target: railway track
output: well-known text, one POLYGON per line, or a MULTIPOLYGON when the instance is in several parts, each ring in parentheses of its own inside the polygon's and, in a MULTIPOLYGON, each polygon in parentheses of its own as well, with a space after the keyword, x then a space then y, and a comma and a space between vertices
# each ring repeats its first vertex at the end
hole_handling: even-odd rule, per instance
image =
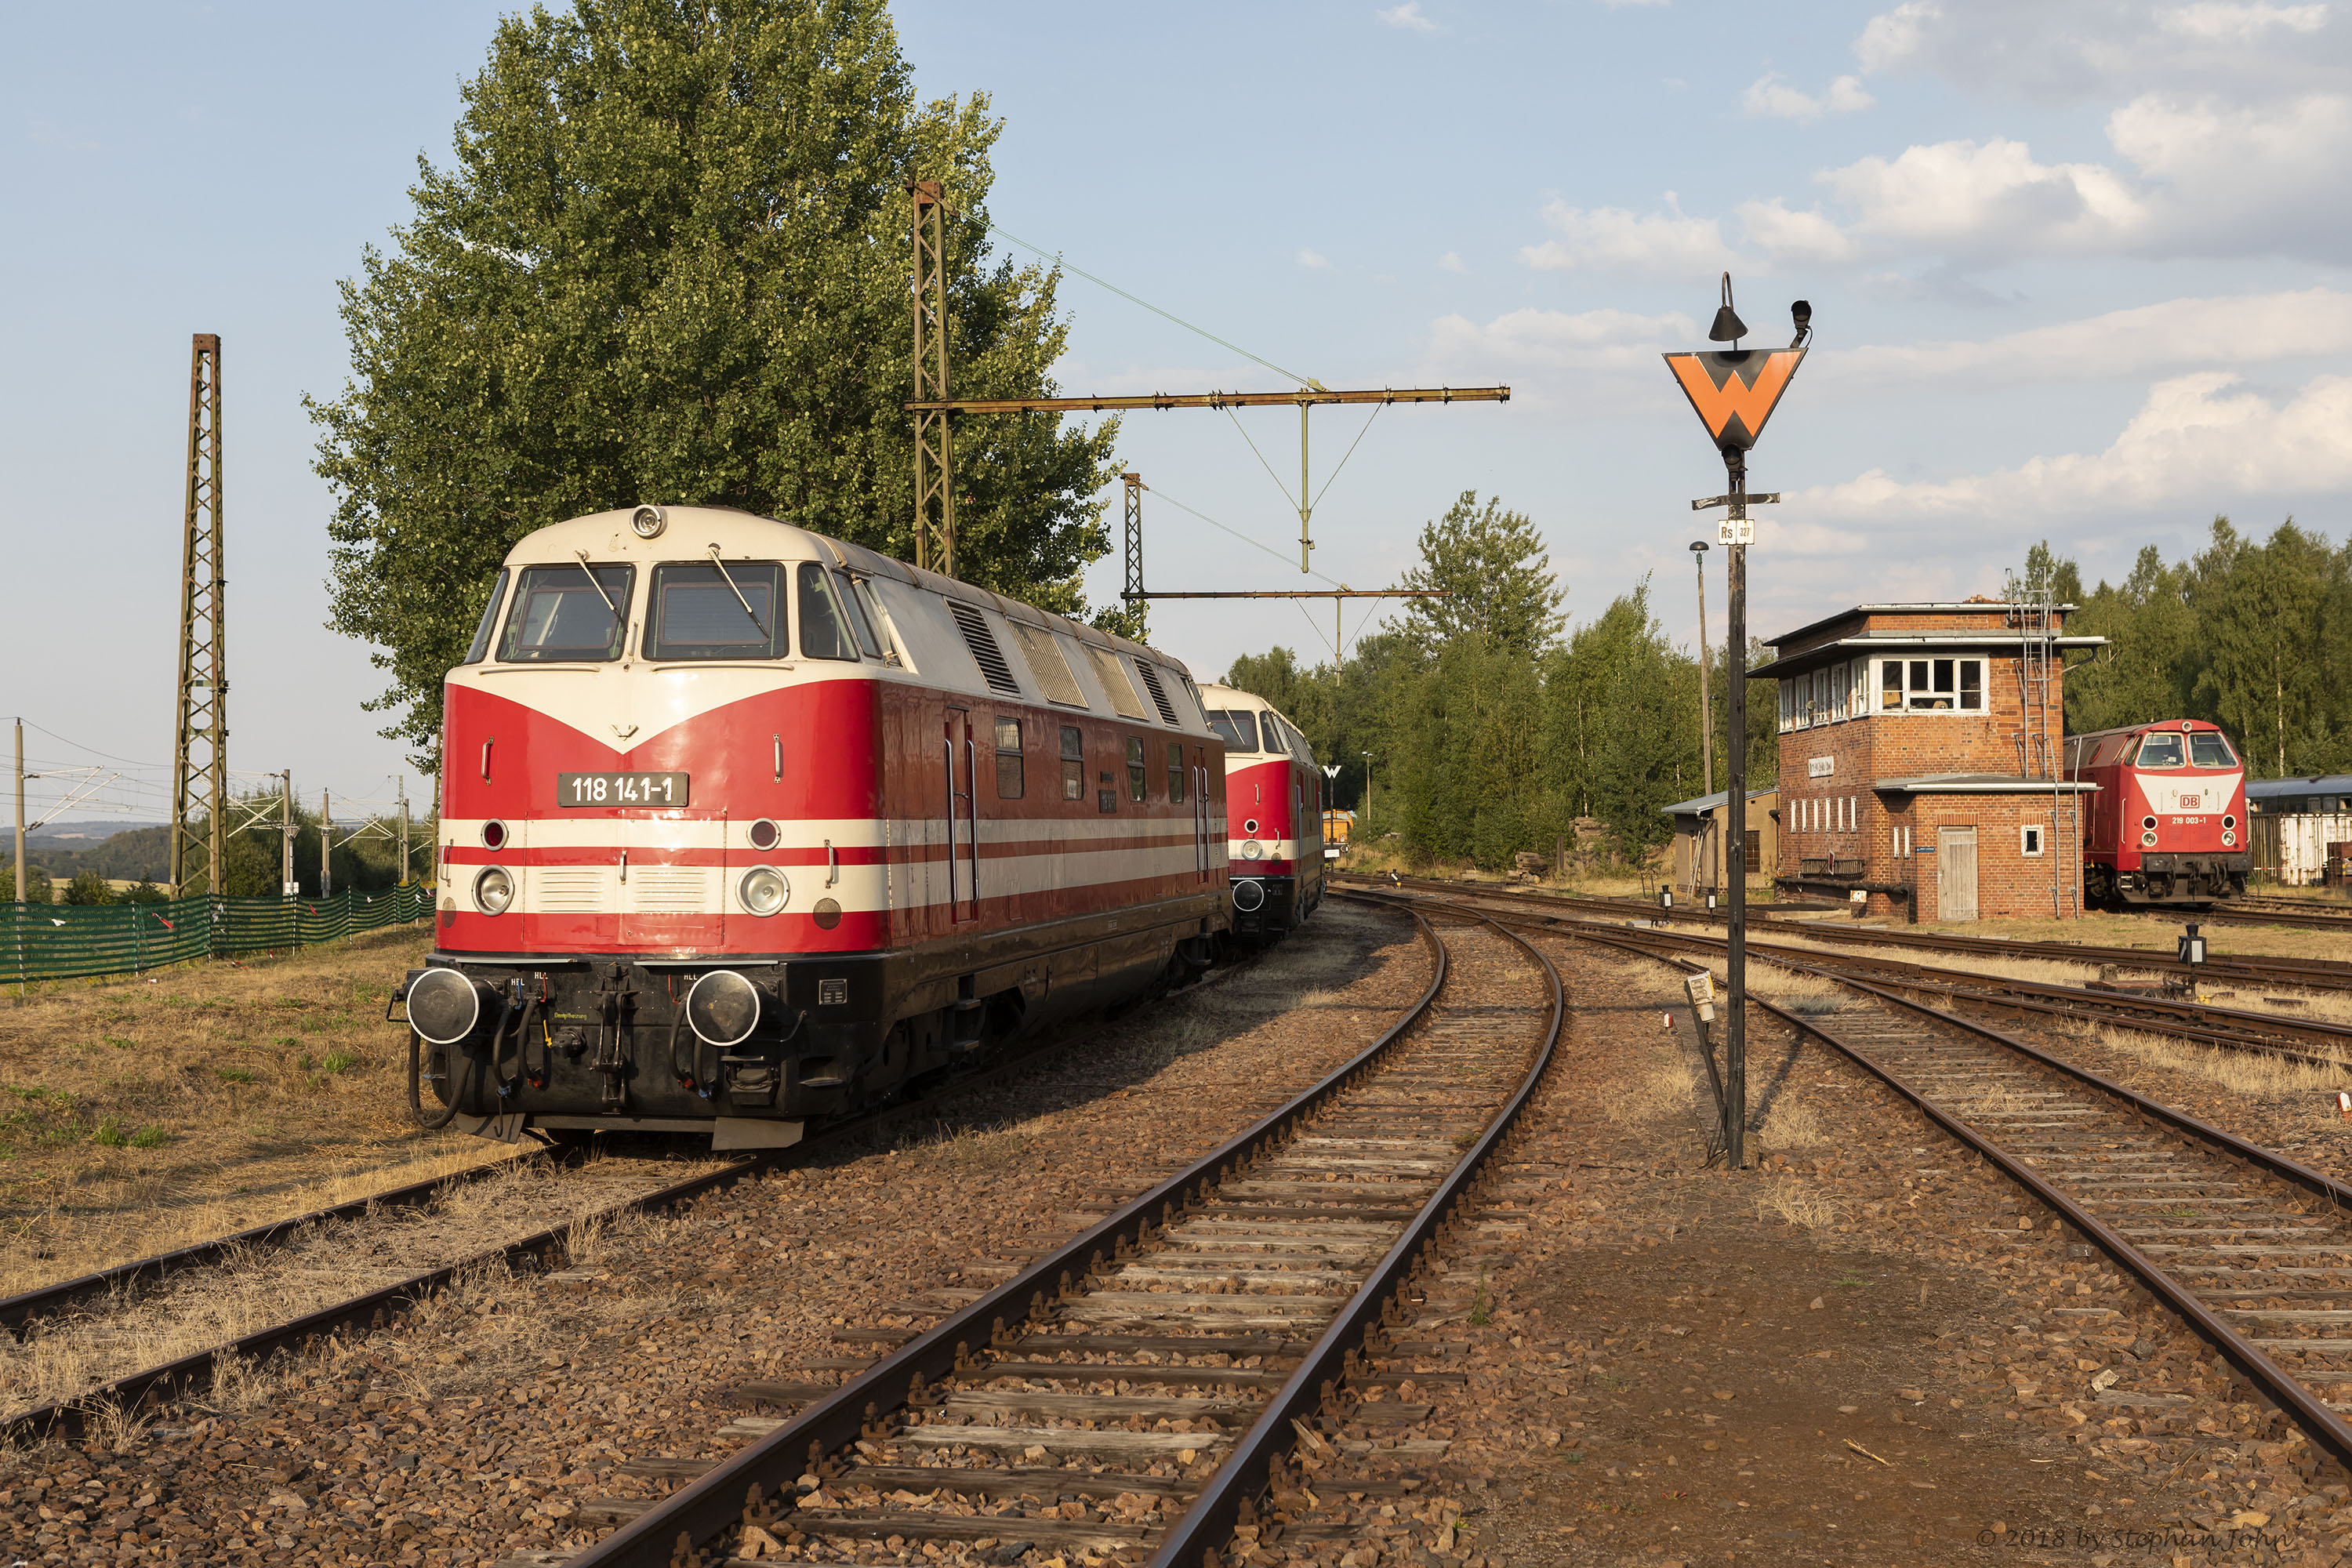
MULTIPOLYGON (((2159 1033, 2221 1049, 2245 1050, 2316 1064, 2339 1066, 2352 1060, 2352 1027, 2322 1020, 2135 990, 2059 985, 1922 964, 1876 955, 1828 953, 1750 933, 1748 951, 1786 968, 1841 981, 1858 970, 1915 993, 1936 994, 1956 1002, 2159 1033)), ((1468 901, 1457 891, 1450 895, 1454 905, 1530 929, 1589 927, 1594 921, 1551 914, 1521 900, 1468 901)), ((1726 939, 1652 926, 1644 938, 1695 952, 1721 952, 1727 945, 1726 939)), ((1811 931, 1790 931, 1787 935, 1811 937, 1811 931)))
MULTIPOLYGON (((30 1391, 71 1381, 72 1389, 0 1401, 0 1436, 19 1440, 79 1436, 99 1416, 205 1386, 221 1365, 258 1360, 320 1337, 375 1325, 483 1267, 562 1268, 575 1233, 626 1215, 662 1215, 768 1170, 809 1159, 907 1120, 935 1113, 941 1099, 983 1088, 1100 1032, 1097 1024, 1053 1031, 982 1068, 953 1078, 937 1092, 841 1120, 787 1149, 717 1161, 685 1177, 623 1158, 568 1165, 539 1152, 280 1221, 0 1300, 0 1320, 18 1342, 0 1345, 0 1384, 30 1391), (502 1176, 517 1188, 516 1201, 499 1213, 451 1225, 432 1212, 437 1203, 502 1176), (243 1328, 257 1299, 268 1308, 261 1327, 243 1328), (213 1338, 192 1331, 204 1324, 236 1324, 213 1338)), ((1248 973, 1246 962, 1205 984, 1248 973)))
POLYGON ((1389 1473, 1344 1482, 1349 1489, 1406 1495, 1404 1470, 1442 1455, 1444 1441, 1412 1436, 1431 1411, 1398 1392, 1462 1377, 1426 1366, 1444 1348, 1412 1333, 1411 1289, 1488 1180, 1559 1041, 1566 1005, 1557 973, 1532 943, 1473 913, 1439 927, 1412 913, 1435 962, 1420 1000, 1358 1057, 1256 1124, 1064 1244, 1043 1251, 1002 1285, 919 1330, 837 1330, 837 1344, 898 1343, 877 1361, 849 1355, 803 1366, 822 1382, 746 1384, 738 1394, 797 1411, 721 1429, 750 1443, 721 1461, 642 1459, 631 1471, 686 1482, 648 1507, 604 1506, 622 1527, 568 1560, 578 1568, 738 1562, 784 1547, 978 1550, 1010 1563, 1030 1549, 1148 1554, 1154 1563, 1205 1563, 1240 1539, 1261 1545, 1346 1528, 1306 1524, 1290 1455, 1353 1459, 1389 1473))
MULTIPOLYGON (((1749 907, 1750 931, 1775 930, 1824 942, 2013 959, 2036 959, 2088 966, 2108 965, 2185 980, 2352 992, 2352 962, 2252 954, 2210 954, 2205 964, 2189 965, 2159 950, 2054 942, 2017 941, 1876 926, 1861 926, 1774 912, 1769 905, 1749 907)), ((1641 900, 1513 892, 1496 887, 1490 894, 1523 907, 1533 901, 1580 910, 1604 918, 1654 920, 1664 918, 1674 924, 1722 925, 1726 915, 1680 904, 1668 910, 1641 900)), ((1476 896, 1487 889, 1442 879, 1404 878, 1397 885, 1457 896, 1476 896)), ((1365 887, 1376 886, 1367 879, 1348 879, 1365 887)), ((2205 923, 2212 918, 2201 911, 2193 918, 2205 923)))
MULTIPOLYGON (((1754 1004, 1792 1030, 1823 1042, 1885 1083, 2072 1226, 2212 1343, 2242 1373, 2342 1463, 2352 1461, 2352 1185, 2067 1062, 1983 1023, 1937 1010, 1889 988, 1848 975, 1833 975, 1855 998, 1831 1018, 1803 1016, 1751 995, 1754 1004)), ((1544 932, 1652 957, 1685 972, 1700 967, 1664 932, 1564 927, 1544 932)), ((2116 1415, 2193 1402, 2187 1391, 2116 1386, 2095 1386, 2092 1403, 2116 1415)), ((2082 1310, 2085 1320, 2114 1315, 2100 1308, 2082 1310)))

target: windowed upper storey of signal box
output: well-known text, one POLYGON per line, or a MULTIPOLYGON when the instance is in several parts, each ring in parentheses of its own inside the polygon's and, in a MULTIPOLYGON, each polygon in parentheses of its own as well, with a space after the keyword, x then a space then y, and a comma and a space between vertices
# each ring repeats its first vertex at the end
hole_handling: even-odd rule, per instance
POLYGON ((2063 618, 2075 605, 2037 606, 1979 599, 1958 603, 1860 605, 1786 634, 1775 643, 1775 658, 1749 673, 1778 681, 1778 728, 1782 736, 1871 721, 1897 724, 1911 745, 1932 749, 1952 768, 2011 766, 2020 736, 2029 727, 2055 738, 2063 732, 2063 683, 2066 666, 2094 655, 2105 637, 2065 634, 2063 618))

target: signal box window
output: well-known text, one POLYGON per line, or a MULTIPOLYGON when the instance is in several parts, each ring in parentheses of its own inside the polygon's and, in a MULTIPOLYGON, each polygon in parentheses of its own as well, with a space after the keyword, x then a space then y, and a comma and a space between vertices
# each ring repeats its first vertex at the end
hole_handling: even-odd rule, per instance
POLYGON ((1881 710, 1981 712, 1984 709, 1984 660, 1980 658, 1916 658, 1886 661, 1883 667, 1881 710))
POLYGON ((999 716, 994 720, 997 779, 997 797, 1003 800, 1019 799, 1024 795, 1024 759, 1020 720, 1014 717, 999 716))
POLYGON ((578 565, 525 567, 509 615, 499 657, 504 662, 594 662, 616 659, 622 651, 635 568, 618 564, 588 568, 578 565))
POLYGON ((1228 752, 1255 752, 1259 750, 1255 717, 1251 710, 1209 710, 1208 716, 1211 728, 1223 740, 1228 752))
POLYGON ((2027 825, 2021 827, 2021 853, 2027 858, 2038 858, 2043 854, 2043 827, 2038 825, 2027 825))
POLYGON ((658 661, 727 658, 767 658, 786 656, 790 647, 779 612, 779 567, 769 563, 699 562, 656 566, 644 647, 645 657, 658 661))
POLYGON ((1179 742, 1169 742, 1168 747, 1168 798, 1172 803, 1181 803, 1185 798, 1185 784, 1182 745, 1179 742))
POLYGON ((1065 801, 1083 800, 1085 790, 1083 732, 1078 727, 1061 726, 1059 734, 1063 795, 1065 801))
POLYGON ((1144 742, 1139 738, 1129 738, 1127 742, 1127 757, 1129 797, 1132 801, 1139 803, 1147 800, 1147 770, 1144 742))
POLYGON ((2183 737, 2177 732, 2155 732, 2143 737, 2137 759, 2137 765, 2143 769, 2178 769, 2186 765, 2186 749, 2183 744, 2183 737))
POLYGON ((838 596, 839 592, 832 574, 817 563, 803 563, 798 569, 798 597, 803 656, 809 658, 856 661, 861 657, 853 637, 847 615, 838 596))
POLYGON ((2238 762, 2223 736, 2217 731, 2193 731, 2189 737, 2190 755, 2193 765, 2200 767, 2226 767, 2237 765, 2238 762))

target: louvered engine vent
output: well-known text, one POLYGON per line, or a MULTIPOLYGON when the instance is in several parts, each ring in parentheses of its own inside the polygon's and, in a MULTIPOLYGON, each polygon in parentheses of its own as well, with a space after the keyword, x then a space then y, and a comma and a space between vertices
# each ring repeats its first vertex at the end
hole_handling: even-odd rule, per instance
POLYGON ((1167 696, 1156 668, 1147 661, 1139 658, 1133 660, 1152 700, 1164 722, 1171 727, 1176 727, 1178 722, 1177 715, 1167 696))
POLYGON ((992 690, 1010 696, 1021 696, 1021 689, 1010 666, 981 613, 971 605, 950 600, 948 605, 982 675, 992 690))

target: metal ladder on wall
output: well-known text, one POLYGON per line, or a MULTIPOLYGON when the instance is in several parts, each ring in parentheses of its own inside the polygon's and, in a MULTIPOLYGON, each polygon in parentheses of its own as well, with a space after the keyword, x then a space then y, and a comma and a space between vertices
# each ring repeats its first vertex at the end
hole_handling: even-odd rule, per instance
POLYGON ((2021 636, 2020 673, 2022 724, 2020 739, 2021 774, 2031 779, 2049 778, 2053 785, 2049 851, 2053 862, 2054 913, 2063 919, 2072 901, 2079 910, 2079 826, 2066 809, 2059 756, 2063 714, 2053 714, 2052 688, 2056 651, 2057 615, 2046 583, 2024 586, 2021 593, 2013 594, 2010 620, 2021 636))

